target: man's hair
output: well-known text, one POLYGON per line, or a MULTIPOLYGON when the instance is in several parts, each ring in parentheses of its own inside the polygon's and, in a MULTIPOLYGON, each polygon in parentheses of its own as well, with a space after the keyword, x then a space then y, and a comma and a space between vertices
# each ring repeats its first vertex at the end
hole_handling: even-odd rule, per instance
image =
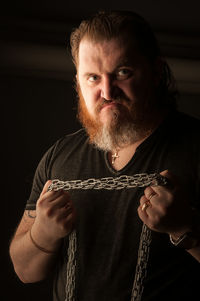
MULTIPOLYGON (((70 40, 72 59, 77 69, 78 65, 78 56, 80 43, 83 38, 87 38, 94 42, 100 42, 105 40, 109 40, 113 38, 120 38, 129 39, 126 41, 136 41, 139 50, 141 54, 148 58, 150 63, 154 63, 157 57, 161 57, 161 53, 159 45, 155 36, 149 24, 139 15, 134 12, 128 11, 113 11, 109 12, 101 11, 86 20, 83 20, 79 26, 71 34, 70 40)), ((159 87, 158 88, 158 95, 169 104, 170 98, 175 106, 175 99, 177 95, 176 83, 171 71, 166 61, 162 58, 162 73, 159 87)))

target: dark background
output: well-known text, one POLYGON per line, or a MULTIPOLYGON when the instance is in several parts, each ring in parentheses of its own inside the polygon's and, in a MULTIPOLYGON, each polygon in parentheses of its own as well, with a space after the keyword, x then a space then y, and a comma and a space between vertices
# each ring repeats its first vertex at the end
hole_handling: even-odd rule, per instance
POLYGON ((73 86, 74 69, 67 51, 66 46, 71 29, 80 23, 81 19, 100 9, 113 9, 134 10, 147 19, 153 28, 160 43, 161 48, 175 75, 180 92, 179 109, 200 119, 200 35, 199 0, 183 1, 175 0, 171 1, 149 0, 132 1, 131 4, 124 0, 120 5, 114 1, 101 1, 101 4, 87 1, 71 4, 66 1, 44 1, 7 1, 5 5, 1 5, 0 18, 0 82, 1 114, 3 123, 1 127, 1 170, 2 178, 1 193, 2 197, 1 202, 2 240, 1 257, 2 288, 0 292, 0 300, 5 301, 13 300, 13 297, 21 301, 30 300, 51 300, 51 279, 39 284, 22 284, 15 275, 8 254, 9 241, 23 213, 25 204, 29 194, 35 169, 42 155, 58 138, 79 128, 79 124, 76 120, 76 96, 73 86))

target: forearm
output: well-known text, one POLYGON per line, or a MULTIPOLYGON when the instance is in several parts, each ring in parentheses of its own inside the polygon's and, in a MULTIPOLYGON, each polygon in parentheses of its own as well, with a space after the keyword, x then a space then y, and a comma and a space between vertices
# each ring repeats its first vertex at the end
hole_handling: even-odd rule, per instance
POLYGON ((199 215, 193 214, 192 222, 191 223, 188 227, 184 228, 183 229, 182 231, 170 233, 170 240, 175 246, 183 248, 199 262, 200 262, 200 232, 199 219, 199 215))
POLYGON ((54 268, 55 264, 59 251, 60 243, 57 243, 57 246, 54 246, 54 249, 52 253, 47 253, 39 249, 35 246, 31 240, 29 230, 28 232, 16 235, 11 243, 10 248, 10 254, 14 267, 16 273, 22 282, 27 283, 40 281, 46 278, 54 268))
POLYGON ((192 255, 200 264, 200 245, 192 249, 187 250, 190 255, 192 255))
POLYGON ((24 214, 13 239, 10 246, 10 255, 16 272, 19 278, 24 282, 37 282, 47 277, 53 269, 55 265, 64 236, 65 237, 69 234, 74 226, 76 214, 71 200, 66 192, 60 191, 61 192, 48 191, 49 181, 47 181, 37 202, 37 206, 36 210, 30 210, 32 211, 25 210, 24 214))
POLYGON ((191 237, 184 234, 187 233, 192 234, 192 232, 186 231, 178 235, 170 234, 170 241, 175 245, 178 247, 184 248, 185 250, 199 262, 200 262, 200 239, 199 234, 195 236, 191 236, 191 237), (183 241, 182 239, 183 236, 183 241))

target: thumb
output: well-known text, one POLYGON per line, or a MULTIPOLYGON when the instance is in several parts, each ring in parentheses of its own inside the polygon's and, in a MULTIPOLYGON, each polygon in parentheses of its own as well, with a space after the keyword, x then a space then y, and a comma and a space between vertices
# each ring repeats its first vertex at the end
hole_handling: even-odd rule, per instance
POLYGON ((167 178, 170 178, 170 174, 171 174, 169 170, 165 170, 161 172, 160 171, 160 175, 161 175, 167 178))
POLYGON ((168 188, 174 188, 178 183, 177 177, 171 172, 169 170, 165 170, 163 171, 159 174, 163 176, 168 179, 167 184, 168 188))
POLYGON ((52 182, 51 180, 48 180, 45 184, 42 191, 40 195, 40 197, 44 195, 48 190, 48 189, 52 182))
POLYGON ((167 178, 168 179, 175 179, 175 175, 173 175, 169 170, 165 170, 161 172, 160 171, 160 175, 161 175, 167 178))

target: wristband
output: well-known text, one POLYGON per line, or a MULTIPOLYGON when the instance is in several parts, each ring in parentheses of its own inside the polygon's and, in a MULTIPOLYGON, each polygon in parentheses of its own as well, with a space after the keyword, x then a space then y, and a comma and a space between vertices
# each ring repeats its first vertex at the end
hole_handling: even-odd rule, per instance
POLYGON ((177 238, 173 238, 172 235, 169 235, 170 239, 170 241, 174 246, 186 249, 187 250, 194 248, 200 245, 200 215, 198 211, 194 208, 192 208, 193 212, 192 220, 192 224, 190 228, 190 231, 187 232, 177 238))
POLYGON ((191 249, 199 245, 200 241, 200 238, 196 236, 193 232, 188 232, 182 235, 177 239, 172 238, 171 234, 170 236, 169 234, 170 240, 170 241, 174 246, 186 249, 187 250, 191 249))
POLYGON ((56 252, 48 250, 38 245, 35 241, 32 236, 31 230, 31 228, 29 232, 30 238, 34 246, 41 251, 48 254, 56 254, 56 252))

